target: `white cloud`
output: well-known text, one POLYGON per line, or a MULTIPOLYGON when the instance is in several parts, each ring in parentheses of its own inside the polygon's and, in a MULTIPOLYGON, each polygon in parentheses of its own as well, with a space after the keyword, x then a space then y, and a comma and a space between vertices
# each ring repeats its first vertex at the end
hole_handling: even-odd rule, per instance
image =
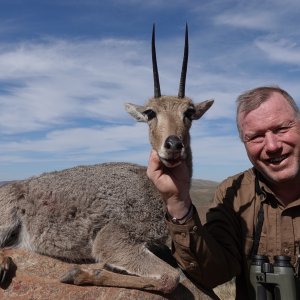
MULTIPOLYGON (((217 0, 213 1, 214 11, 213 21, 218 25, 224 25, 239 29, 254 30, 261 33, 268 33, 273 32, 282 35, 291 35, 295 33, 295 23, 297 23, 298 16, 298 12, 300 8, 300 2, 296 0, 289 0, 285 1, 277 0, 268 0, 264 1, 256 0, 251 1, 243 0, 231 0, 226 2, 217 0)), ((246 36, 247 31, 243 32, 246 36)))
POLYGON ((0 82, 5 87, 4 92, 0 93, 0 103, 2 108, 0 112, 0 131, 13 133, 40 130, 47 127, 67 122, 72 118, 88 117, 115 120, 125 117, 123 104, 131 95, 141 95, 148 89, 144 86, 148 83, 146 79, 150 70, 144 67, 143 56, 138 42, 120 41, 115 40, 62 42, 53 40, 42 43, 15 45, 3 47, 0 51, 0 69, 4 71, 0 75, 0 82), (136 76, 133 81, 130 76, 136 76), (136 65, 133 72, 131 68, 136 65))
POLYGON ((244 28, 249 29, 268 30, 274 28, 276 24, 274 17, 274 15, 268 12, 256 12, 258 11, 248 13, 248 12, 239 11, 235 13, 230 12, 218 15, 215 19, 216 24, 221 25, 228 25, 236 27, 244 28))
POLYGON ((6 142, 0 144, 1 149, 0 153, 32 153, 34 161, 34 154, 39 153, 50 154, 59 153, 66 160, 71 153, 73 155, 72 159, 76 159, 75 154, 77 154, 79 158, 83 153, 86 155, 98 155, 102 153, 127 150, 131 148, 148 145, 147 130, 145 124, 136 124, 133 126, 116 126, 101 128, 76 128, 52 131, 43 138, 37 140, 31 139, 32 140, 27 139, 23 141, 6 142))
POLYGON ((300 65, 300 44, 296 44, 296 43, 287 39, 282 39, 276 40, 268 38, 264 38, 266 39, 260 39, 256 40, 255 44, 260 50, 264 52, 267 57, 272 60, 285 63, 300 65))

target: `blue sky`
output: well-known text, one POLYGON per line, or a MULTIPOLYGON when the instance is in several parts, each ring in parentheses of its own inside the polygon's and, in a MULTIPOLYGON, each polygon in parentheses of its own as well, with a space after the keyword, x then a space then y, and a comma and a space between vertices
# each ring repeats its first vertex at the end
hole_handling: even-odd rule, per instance
POLYGON ((191 131, 194 163, 194 177, 219 181, 250 166, 243 147, 238 138, 235 123, 235 99, 241 92, 257 86, 277 84, 288 91, 300 105, 300 20, 299 16, 300 4, 299 0, 246 0, 213 0, 207 1, 185 0, 125 0, 76 0, 0 0, 0 180, 21 179, 47 171, 58 170, 77 165, 98 163, 110 161, 128 161, 146 165, 149 157, 148 129, 146 124, 137 123, 124 111, 124 102, 142 104, 153 95, 153 89, 150 44, 152 24, 156 22, 156 44, 162 94, 177 94, 182 60, 185 22, 189 25, 190 51, 186 90, 186 94, 196 102, 214 98, 215 103, 202 119, 194 123, 191 131))

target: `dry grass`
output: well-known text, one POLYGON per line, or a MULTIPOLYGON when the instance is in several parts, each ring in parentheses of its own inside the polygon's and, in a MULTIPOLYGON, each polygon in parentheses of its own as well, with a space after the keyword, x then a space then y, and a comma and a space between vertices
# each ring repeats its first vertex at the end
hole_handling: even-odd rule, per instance
POLYGON ((215 190, 218 184, 218 182, 211 181, 199 179, 194 179, 192 180, 191 191, 191 196, 193 200, 194 205, 197 207, 206 206, 211 203, 215 190))

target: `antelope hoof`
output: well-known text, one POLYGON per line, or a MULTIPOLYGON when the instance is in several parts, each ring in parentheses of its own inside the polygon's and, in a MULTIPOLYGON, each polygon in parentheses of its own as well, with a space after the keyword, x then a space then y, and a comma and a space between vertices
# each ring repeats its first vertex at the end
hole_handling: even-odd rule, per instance
POLYGON ((80 268, 76 266, 72 268, 61 278, 60 282, 64 283, 69 284, 79 285, 83 283, 83 279, 85 276, 85 272, 80 269, 80 268))
POLYGON ((8 256, 1 255, 0 258, 0 285, 1 285, 5 282, 7 275, 8 272, 12 264, 12 260, 11 257, 6 257, 8 256))

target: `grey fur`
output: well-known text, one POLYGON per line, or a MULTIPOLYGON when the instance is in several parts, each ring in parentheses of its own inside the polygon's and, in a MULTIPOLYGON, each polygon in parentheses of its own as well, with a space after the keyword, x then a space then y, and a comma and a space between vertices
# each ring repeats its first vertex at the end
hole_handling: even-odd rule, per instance
POLYGON ((134 164, 124 163, 108 163, 89 166, 81 166, 57 172, 47 173, 22 181, 5 185, 0 188, 0 201, 2 208, 0 234, 0 247, 11 243, 9 234, 19 227, 20 234, 12 245, 28 248, 40 253, 65 259, 72 261, 96 258, 92 254, 93 244, 97 235, 112 223, 115 230, 123 233, 125 241, 133 241, 143 244, 156 243, 160 244, 166 242, 167 234, 162 215, 163 211, 162 202, 158 193, 146 176, 145 168, 134 164))

